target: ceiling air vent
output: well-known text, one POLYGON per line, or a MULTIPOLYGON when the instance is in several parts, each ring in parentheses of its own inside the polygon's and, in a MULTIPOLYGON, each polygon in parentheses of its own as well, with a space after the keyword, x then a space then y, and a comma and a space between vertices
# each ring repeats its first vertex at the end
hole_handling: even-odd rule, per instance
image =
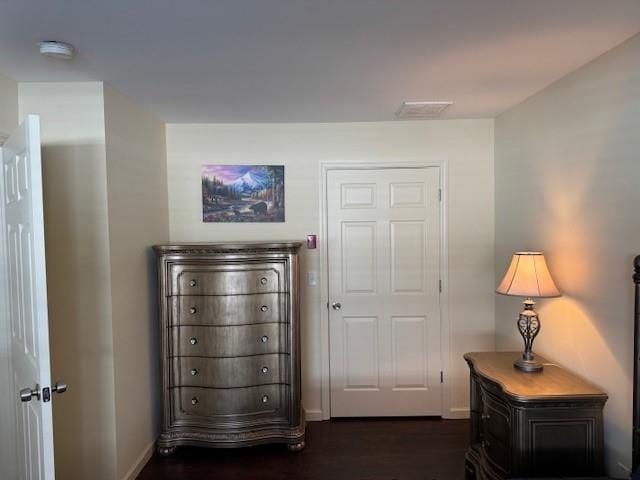
POLYGON ((401 119, 416 119, 433 118, 437 117, 448 107, 453 104, 453 102, 443 101, 426 101, 410 102, 404 101, 396 113, 396 118, 401 119))

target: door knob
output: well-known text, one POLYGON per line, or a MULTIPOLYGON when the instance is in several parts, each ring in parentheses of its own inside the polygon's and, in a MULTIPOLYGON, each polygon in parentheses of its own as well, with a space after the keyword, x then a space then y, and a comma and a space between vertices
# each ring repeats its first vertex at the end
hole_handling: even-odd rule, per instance
POLYGON ((333 302, 332 304, 332 308, 337 311, 341 309, 341 303, 337 302, 333 302))
POLYGON ((56 384, 51 387, 51 390, 56 393, 61 394, 67 391, 67 384, 59 381, 56 384))
POLYGON ((20 393, 20 398, 22 402, 27 402, 31 401, 32 398, 35 397, 39 400, 40 396, 39 386, 36 385, 36 388, 34 389, 29 388, 21 389, 19 393, 20 393))

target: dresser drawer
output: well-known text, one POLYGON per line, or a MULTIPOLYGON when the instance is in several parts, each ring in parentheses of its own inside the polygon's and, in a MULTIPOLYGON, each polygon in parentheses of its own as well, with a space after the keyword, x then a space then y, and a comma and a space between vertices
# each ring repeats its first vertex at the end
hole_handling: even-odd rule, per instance
POLYGON ((511 473, 511 431, 510 408, 505 402, 489 393, 483 390, 482 395, 482 404, 481 429, 482 445, 485 450, 487 459, 492 463, 495 468, 503 472, 505 475, 511 473))
POLYGON ((287 343, 288 325, 283 323, 260 324, 237 326, 222 326, 218 327, 206 326, 177 326, 169 327, 170 349, 169 356, 234 357, 275 353, 287 353, 287 343))
POLYGON ((244 357, 227 358, 175 357, 171 360, 171 370, 170 387, 184 386, 195 387, 226 388, 233 388, 272 384, 285 384, 289 383, 287 372, 289 358, 288 354, 270 354, 244 357))
POLYGON ((203 264, 196 265, 182 264, 171 265, 170 276, 169 295, 239 295, 259 293, 270 293, 285 292, 289 290, 283 265, 279 263, 262 263, 258 264, 203 264))
POLYGON ((483 410, 482 414, 483 426, 483 431, 490 434, 496 439, 505 444, 509 445, 511 432, 510 423, 510 409, 503 401, 485 392, 483 400, 483 410))
POLYGON ((270 293, 268 294, 209 296, 174 296, 168 298, 170 315, 170 325, 239 325, 261 323, 268 323, 285 321, 287 317, 285 313, 288 301, 288 294, 282 293, 270 293))
POLYGON ((509 475, 511 471, 511 454, 509 446, 497 439, 490 434, 486 434, 482 441, 482 448, 484 449, 486 458, 492 465, 494 470, 502 473, 505 477, 509 475))
POLYGON ((218 417, 237 416, 249 419, 256 416, 285 416, 286 396, 287 387, 279 385, 268 385, 255 387, 224 389, 212 389, 193 387, 180 387, 172 389, 171 394, 173 398, 175 420, 191 420, 195 421, 199 418, 205 418, 218 417))

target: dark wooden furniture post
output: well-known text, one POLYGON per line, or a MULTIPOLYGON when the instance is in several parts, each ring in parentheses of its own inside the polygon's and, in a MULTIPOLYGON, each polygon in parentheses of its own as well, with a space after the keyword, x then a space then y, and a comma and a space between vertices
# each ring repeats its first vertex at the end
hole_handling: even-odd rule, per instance
POLYGON ((536 373, 526 373, 513 368, 513 361, 521 354, 517 352, 485 352, 464 354, 471 373, 471 436, 466 458, 468 479, 498 479, 553 476, 575 477, 596 476, 603 474, 603 409, 608 396, 595 386, 561 367, 539 357, 544 364, 544 371, 536 373))
POLYGON ((638 391, 640 387, 640 368, 639 364, 640 360, 640 255, 635 257, 634 262, 634 271, 633 278, 635 289, 634 322, 634 367, 633 410, 632 463, 632 472, 636 475, 640 475, 638 471, 640 466, 640 392, 638 391))

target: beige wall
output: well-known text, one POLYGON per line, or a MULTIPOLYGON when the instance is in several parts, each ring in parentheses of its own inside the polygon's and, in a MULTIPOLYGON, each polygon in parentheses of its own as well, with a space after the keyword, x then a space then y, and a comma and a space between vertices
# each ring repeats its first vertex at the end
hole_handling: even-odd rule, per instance
POLYGON ((55 398, 53 402, 56 476, 65 479, 114 479, 116 474, 113 341, 111 323, 111 291, 103 91, 101 82, 86 83, 20 83, 19 88, 20 118, 33 113, 41 116, 45 227, 48 287, 52 378, 66 381, 70 389, 61 397, 55 398))
MULTIPOLYGON (((311 124, 193 125, 167 125, 167 152, 171 241, 195 241, 304 239, 306 234, 319 233, 319 162, 324 161, 402 161, 425 162, 445 159, 448 164, 448 212, 447 223, 449 239, 449 315, 451 327, 451 369, 448 376, 452 415, 466 415, 468 407, 468 374, 461 355, 468 350, 491 350, 494 346, 493 287, 494 271, 493 120, 465 120, 461 121, 311 124), (204 224, 201 219, 200 168, 206 163, 240 164, 284 164, 286 179, 286 224, 204 224)), ((318 251, 303 250, 302 269, 303 403, 311 418, 319 418, 321 414, 320 288, 305 286, 306 271, 319 271, 318 251)))
POLYGON ((111 281, 115 377, 117 478, 128 478, 137 473, 136 469, 151 455, 159 429, 159 337, 156 306, 155 267, 150 245, 169 241, 167 194, 165 126, 162 122, 139 108, 128 99, 106 86, 104 92, 105 113, 111 281))
POLYGON ((18 84, 12 79, 0 74, 0 144, 3 137, 13 132, 17 126, 18 114, 18 84))
MULTIPOLYGON (((605 389, 610 397, 605 410, 605 436, 607 463, 610 475, 625 476, 631 460, 633 341, 633 299, 631 278, 633 257, 640 253, 640 225, 636 209, 640 204, 640 38, 635 37, 499 117, 496 121, 496 275, 502 276, 512 251, 537 248, 546 252, 551 270, 564 297, 538 302, 543 327, 534 347, 537 351, 565 365, 605 389)), ((519 300, 496 296, 496 326, 497 344, 500 349, 521 349, 521 343, 515 327, 515 317, 520 308, 519 300)))
POLYGON ((126 98, 99 82, 82 83, 22 83, 19 87, 20 118, 32 112, 41 116, 45 222, 52 371, 53 379, 65 379, 70 389, 54 402, 54 430, 56 475, 64 480, 133 478, 152 452, 158 429, 158 349, 154 267, 149 246, 169 239, 166 183, 165 124, 138 108, 126 98))

